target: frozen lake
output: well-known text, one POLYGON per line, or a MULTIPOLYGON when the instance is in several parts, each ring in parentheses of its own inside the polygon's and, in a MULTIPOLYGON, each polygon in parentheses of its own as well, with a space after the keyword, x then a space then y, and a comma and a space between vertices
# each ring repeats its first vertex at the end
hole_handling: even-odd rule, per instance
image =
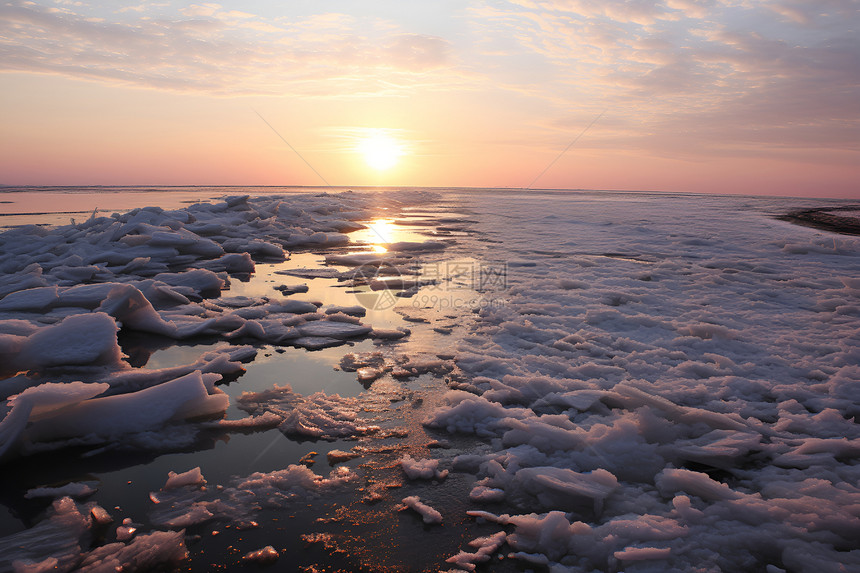
POLYGON ((839 206, 839 201, 644 193, 385 190, 322 194, 320 189, 41 190, 0 194, 0 225, 14 230, 0 236, 0 332, 6 411, 0 430, 4 485, 0 518, 0 571, 24 566, 70 568, 103 564, 106 544, 128 564, 143 558, 189 570, 237 567, 248 553, 269 546, 280 555, 274 568, 292 570, 414 571, 469 570, 633 571, 846 570, 860 565, 858 398, 860 394, 860 240, 777 221, 774 216, 796 209, 839 206), (188 473, 186 485, 165 489, 168 473, 199 469, 205 482, 188 473), (191 202, 241 194, 261 197, 196 207, 191 202), (99 525, 94 504, 114 519, 99 525), (132 211, 151 203, 165 211, 132 211), (65 224, 57 229, 16 225, 65 224), (125 418, 110 419, 129 404, 125 418))

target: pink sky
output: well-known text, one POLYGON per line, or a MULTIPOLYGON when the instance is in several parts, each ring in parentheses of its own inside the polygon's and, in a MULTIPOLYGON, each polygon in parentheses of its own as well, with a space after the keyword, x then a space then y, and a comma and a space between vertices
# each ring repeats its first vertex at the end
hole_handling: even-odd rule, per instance
POLYGON ((731 0, 601 1, 591 0, 442 1, 422 4, 387 0, 360 3, 342 0, 326 2, 193 4, 165 3, 8 2, 0 6, 0 105, 0 185, 175 184, 320 185, 324 182, 256 115, 261 114, 329 184, 338 185, 492 186, 650 190, 860 198, 860 16, 857 1, 831 0, 813 3, 788 0, 754 3, 731 0), (363 140, 381 132, 398 146, 397 163, 388 170, 373 169, 363 155, 363 140), (559 155, 599 115, 598 119, 560 159, 559 155), (542 178, 534 179, 558 157, 542 178))

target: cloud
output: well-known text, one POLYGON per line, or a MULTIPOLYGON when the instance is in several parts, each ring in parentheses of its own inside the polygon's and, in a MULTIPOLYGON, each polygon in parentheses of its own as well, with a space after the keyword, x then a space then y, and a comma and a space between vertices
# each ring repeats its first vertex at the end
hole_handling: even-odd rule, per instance
POLYGON ((855 35, 860 19, 856 0, 826 0, 820 4, 786 0, 759 4, 736 0, 666 0, 662 2, 600 2, 589 0, 512 0, 505 6, 483 6, 484 32, 500 45, 512 37, 524 51, 542 58, 547 83, 537 86, 517 82, 517 76, 507 71, 497 73, 507 87, 544 99, 557 110, 552 120, 539 123, 555 137, 545 141, 556 147, 603 108, 608 108, 606 116, 589 135, 589 145, 625 147, 689 155, 712 152, 746 154, 754 144, 765 153, 778 153, 782 150, 817 148, 860 149, 860 42, 855 35))
MULTIPOLYGON (((746 153, 755 145, 764 153, 815 148, 857 149, 860 112, 860 51, 857 0, 824 0, 814 3, 797 0, 682 0, 605 2, 596 0, 471 0, 456 21, 425 26, 401 16, 400 22, 363 13, 318 13, 298 17, 262 15, 202 2, 171 13, 164 9, 106 15, 66 3, 61 10, 24 2, 0 5, 0 70, 59 74, 130 85, 219 94, 295 94, 321 96, 410 95, 419 90, 444 91, 447 101, 492 101, 493 113, 506 108, 520 121, 508 131, 544 151, 560 149, 604 108, 608 111, 581 144, 669 154, 746 153)), ((495 141, 504 139, 494 131, 486 137, 495 141)))
POLYGON ((137 16, 126 13, 125 18, 102 22, 67 9, 59 10, 26 3, 0 5, 0 70, 50 73, 150 87, 202 91, 223 94, 292 92, 298 90, 325 91, 324 83, 337 77, 363 93, 404 88, 425 80, 419 76, 443 71, 452 66, 452 47, 442 38, 418 34, 407 34, 381 25, 378 31, 349 16, 332 14, 291 21, 283 19, 270 20, 243 12, 224 10, 217 4, 198 4, 187 7, 175 18, 137 16))
POLYGON ((766 3, 765 6, 785 19, 805 26, 820 27, 829 23, 841 21, 857 21, 859 9, 856 0, 819 0, 815 2, 792 0, 782 0, 780 1, 766 3))
POLYGON ((402 34, 391 39, 382 51, 384 61, 396 67, 413 70, 423 70, 441 67, 447 64, 451 60, 450 46, 446 41, 439 38, 425 36, 414 34, 402 34))

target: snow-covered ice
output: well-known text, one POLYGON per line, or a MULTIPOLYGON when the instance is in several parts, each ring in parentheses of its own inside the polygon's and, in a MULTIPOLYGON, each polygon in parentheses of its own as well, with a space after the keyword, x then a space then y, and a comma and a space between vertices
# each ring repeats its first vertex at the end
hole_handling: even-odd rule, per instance
MULTIPOLYGON (((790 209, 787 200, 650 194, 474 191, 442 194, 471 215, 450 219, 459 235, 437 240, 397 240, 383 254, 353 252, 348 233, 379 214, 363 193, 228 198, 171 211, 149 207, 53 229, 26 225, 0 235, 0 456, 7 465, 29 454, 71 446, 164 451, 189 446, 199 431, 250 432, 278 428, 278 438, 360 441, 350 452, 332 448, 324 457, 338 466, 328 477, 296 464, 237 477, 216 487, 206 484, 199 466, 154 485, 148 525, 115 523, 118 542, 89 547, 89 529, 112 519, 96 502, 100 489, 78 481, 44 481, 27 486, 30 499, 55 500, 47 516, 29 529, 0 539, 0 569, 26 571, 149 567, 185 559, 184 530, 218 520, 248 524, 260 507, 275 508, 359 483, 380 455, 411 491, 400 503, 446 530, 481 522, 482 532, 471 543, 440 557, 437 567, 471 571, 503 553, 527 566, 590 571, 839 571, 860 568, 860 429, 860 240, 787 224, 770 217, 790 209), (339 366, 379 392, 380 403, 326 391, 294 392, 289 374, 239 395, 229 418, 230 398, 216 385, 237 376, 258 351, 248 344, 316 350, 363 341, 365 346, 344 354, 339 366), (270 294, 236 294, 225 290, 263 265, 281 263, 307 247, 323 253, 317 266, 273 267, 272 275, 298 276, 337 287, 399 288, 411 301, 396 311, 411 327, 372 324, 380 312, 345 299, 296 300, 303 288, 272 284, 270 294), (186 363, 151 369, 131 368, 117 336, 154 336, 174 341, 216 340, 218 345, 186 363), (422 412, 425 431, 453 447, 421 450, 372 445, 379 435, 421 441, 417 427, 394 433, 386 425, 409 408, 422 412), (416 273, 418 257, 472 261, 456 281, 416 273), (463 497, 449 507, 421 501, 450 487, 463 497), (466 277, 483 282, 457 294, 466 277)), ((396 502, 382 480, 368 487, 368 499, 396 502)), ((262 543, 243 550, 264 560, 277 557, 262 543)), ((410 191, 388 197, 421 201, 427 194, 410 191)))
POLYGON ((270 545, 269 545, 260 549, 249 552, 242 557, 243 562, 252 563, 263 565, 273 563, 278 560, 279 556, 280 556, 276 549, 270 545))
POLYGON ((448 470, 438 470, 439 460, 431 459, 422 459, 416 460, 407 454, 400 460, 400 464, 405 474, 410 480, 421 479, 444 479, 449 474, 448 470))
POLYGON ((455 388, 425 422, 430 428, 485 437, 491 452, 453 467, 476 470, 479 480, 470 497, 477 503, 502 501, 521 511, 500 516, 477 510, 471 514, 513 528, 506 538, 515 558, 570 570, 732 571, 751 568, 799 571, 846 570, 860 566, 857 451, 860 368, 858 293, 850 286, 860 271, 860 240, 785 225, 766 216, 781 209, 779 201, 697 197, 623 196, 603 197, 549 195, 476 197, 471 203, 494 240, 494 253, 508 258, 505 305, 482 307, 470 335, 459 346, 455 388))
POLYGON ((421 516, 424 523, 427 524, 441 524, 443 520, 441 513, 430 506, 420 501, 419 496, 409 496, 401 500, 405 508, 411 509, 415 511, 421 516))
POLYGON ((178 473, 171 471, 169 472, 167 481, 163 487, 164 490, 174 489, 186 486, 197 485, 205 485, 206 481, 202 474, 200 467, 199 466, 186 471, 187 472, 178 473))

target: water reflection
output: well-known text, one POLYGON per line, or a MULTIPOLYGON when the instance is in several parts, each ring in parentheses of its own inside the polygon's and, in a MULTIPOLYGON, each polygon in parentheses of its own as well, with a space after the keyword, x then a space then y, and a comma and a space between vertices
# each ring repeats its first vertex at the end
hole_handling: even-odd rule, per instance
MULTIPOLYGON (((338 462, 328 462, 326 455, 331 450, 362 451, 354 460, 340 463, 359 470, 363 477, 362 487, 399 488, 371 506, 361 502, 362 492, 346 490, 326 499, 298 503, 287 511, 261 512, 259 529, 241 532, 227 530, 224 523, 203 524, 190 529, 192 559, 186 567, 199 571, 237 563, 239 547, 244 552, 270 543, 307 564, 341 562, 349 570, 384 570, 389 563, 411 564, 417 552, 421 563, 434 563, 441 553, 454 554, 460 548, 462 532, 424 527, 413 513, 395 513, 395 506, 404 495, 429 495, 424 483, 404 483, 397 459, 407 450, 420 457, 431 457, 426 445, 430 440, 421 423, 435 403, 428 394, 441 395, 446 383, 433 373, 405 379, 384 376, 362 386, 355 374, 337 368, 344 353, 381 351, 389 355, 440 352, 440 332, 444 331, 447 350, 456 336, 455 308, 419 298, 399 297, 391 308, 369 308, 362 321, 378 329, 409 328, 413 333, 403 341, 363 339, 346 342, 344 346, 311 352, 298 348, 267 345, 251 340, 225 341, 214 337, 179 342, 145 334, 121 333, 121 345, 132 367, 154 369, 194 363, 202 353, 227 344, 253 344, 259 352, 243 373, 218 385, 231 397, 227 419, 239 419, 248 415, 236 407, 236 397, 243 392, 260 392, 289 383, 294 392, 306 396, 318 391, 362 399, 363 413, 384 429, 403 428, 404 434, 348 440, 318 441, 289 437, 277 429, 235 431, 201 430, 198 441, 182 451, 131 454, 114 450, 92 457, 82 457, 86 450, 67 450, 21 460, 19 473, 0 501, 8 507, 8 517, 0 515, 4 534, 28 526, 46 506, 49 500, 22 500, 28 487, 82 480, 98 480, 98 491, 89 499, 105 507, 119 520, 126 516, 146 526, 152 506, 147 493, 163 487, 168 471, 180 472, 199 466, 210 484, 230 484, 232 476, 279 470, 291 464, 314 463, 314 472, 324 475, 338 462), (334 556, 317 545, 300 541, 300 534, 319 530, 346 534, 339 542, 345 552, 334 556), (409 541, 419 534, 433 536, 433 542, 417 551, 409 541), (327 522, 329 511, 338 518, 327 522)), ((408 225, 391 217, 369 221, 366 228, 351 234, 352 245, 344 248, 294 252, 286 262, 257 264, 254 274, 245 281, 233 280, 224 297, 247 296, 283 300, 285 296, 276 286, 306 284, 309 291, 287 295, 289 299, 348 307, 361 303, 351 282, 328 277, 306 278, 283 275, 277 271, 307 268, 348 272, 352 267, 325 264, 326 253, 385 252, 389 243, 424 241, 435 229, 427 218, 408 225)), ((471 477, 453 476, 427 500, 463 514, 456 499, 466 499, 471 477)), ((438 288, 467 287, 457 295, 474 297, 462 268, 432 267, 445 270, 438 288)), ((434 278, 427 269, 413 278, 429 280, 434 278)), ((406 570, 396 564, 389 570, 406 570)))
POLYGON ((392 218, 378 218, 373 220, 363 222, 367 227, 349 234, 351 241, 357 244, 371 246, 374 252, 382 253, 387 252, 386 245, 398 242, 412 242, 424 240, 422 230, 427 230, 427 226, 423 229, 424 223, 419 221, 419 226, 406 226, 392 218))

